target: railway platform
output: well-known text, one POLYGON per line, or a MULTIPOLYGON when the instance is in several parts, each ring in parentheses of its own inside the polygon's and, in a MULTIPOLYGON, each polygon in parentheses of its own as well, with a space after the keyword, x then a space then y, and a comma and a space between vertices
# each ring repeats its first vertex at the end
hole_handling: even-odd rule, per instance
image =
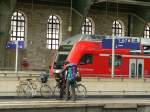
POLYGON ((70 101, 58 100, 51 98, 53 99, 0 99, 0 111, 7 112, 36 112, 71 112, 69 111, 76 112, 115 112, 149 112, 150 108, 150 98, 90 98, 80 99, 76 101, 70 101))
MULTIPOLYGON (((114 79, 94 78, 82 78, 82 79, 81 83, 86 86, 87 92, 87 96, 86 98, 78 99, 74 102, 75 101, 69 101, 59 100, 55 97, 47 98, 48 99, 43 98, 36 96, 38 97, 27 99, 29 98, 19 98, 16 93, 16 88, 19 83, 19 81, 24 80, 31 78, 38 85, 39 83, 37 79, 39 78, 41 72, 35 72, 31 71, 25 72, 18 72, 17 76, 15 73, 9 72, 5 72, 5 73, 1 71, 0 74, 0 111, 7 112, 40 112, 71 112, 69 111, 75 112, 79 111, 80 112, 130 112, 149 112, 150 110, 150 80, 149 78, 143 79, 124 79, 118 78, 114 79)), ((53 88, 56 84, 56 82, 54 78, 50 78, 47 83, 53 88)))

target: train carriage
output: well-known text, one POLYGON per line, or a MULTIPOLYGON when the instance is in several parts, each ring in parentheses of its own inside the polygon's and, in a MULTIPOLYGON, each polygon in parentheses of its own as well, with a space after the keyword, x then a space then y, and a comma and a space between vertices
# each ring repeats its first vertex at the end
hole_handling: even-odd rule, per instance
MULTIPOLYGON (((82 36, 80 40, 76 41, 73 45, 73 47, 71 50, 71 52, 68 52, 68 56, 65 57, 67 57, 66 60, 72 63, 76 63, 78 66, 78 70, 82 77, 93 77, 110 78, 112 77, 111 73, 112 65, 112 49, 110 48, 103 48, 102 39, 106 38, 103 36, 99 36, 93 37, 95 36, 88 36, 86 39, 86 36, 82 36)), ((144 46, 147 44, 140 43, 140 49, 137 50, 133 49, 122 48, 118 48, 113 51, 115 51, 114 73, 114 78, 143 78, 150 77, 150 66, 149 68, 150 62, 150 53, 149 46, 144 46)), ((57 68, 56 66, 55 70, 57 68)))

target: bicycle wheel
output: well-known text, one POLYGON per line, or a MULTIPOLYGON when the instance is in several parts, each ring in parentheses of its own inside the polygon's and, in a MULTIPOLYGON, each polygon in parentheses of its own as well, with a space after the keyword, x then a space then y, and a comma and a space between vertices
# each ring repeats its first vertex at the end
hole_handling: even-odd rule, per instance
POLYGON ((26 96, 25 95, 24 86, 23 85, 19 85, 19 87, 18 85, 16 90, 17 96, 22 97, 26 96))
POLYGON ((60 89, 58 85, 57 85, 54 87, 53 96, 59 96, 60 92, 60 89))
POLYGON ((75 90, 76 90, 76 94, 77 98, 85 98, 87 94, 87 91, 85 86, 81 84, 77 84, 75 90))
POLYGON ((25 96, 28 98, 32 98, 32 90, 30 86, 28 84, 25 88, 25 96))
POLYGON ((52 95, 52 91, 51 87, 46 84, 42 85, 40 89, 40 93, 42 97, 51 97, 52 95))

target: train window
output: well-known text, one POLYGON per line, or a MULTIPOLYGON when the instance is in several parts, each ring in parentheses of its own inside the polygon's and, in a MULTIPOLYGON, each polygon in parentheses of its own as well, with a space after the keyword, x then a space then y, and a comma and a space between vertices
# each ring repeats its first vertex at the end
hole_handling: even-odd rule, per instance
POLYGON ((141 78, 142 76, 142 66, 141 62, 138 66, 138 78, 141 78))
POLYGON ((144 50, 144 54, 149 55, 150 55, 150 50, 144 50))
POLYGON ((86 64, 92 64, 93 62, 93 55, 91 54, 84 54, 81 59, 80 62, 81 65, 86 64))
POLYGON ((145 46, 143 47, 144 49, 144 54, 150 55, 150 46, 145 46))
MULTIPOLYGON (((115 65, 114 63, 115 67, 117 67, 121 66, 122 59, 121 55, 115 55, 115 65)), ((112 56, 110 55, 109 64, 111 67, 112 63, 112 56)))
POLYGON ((66 54, 59 54, 57 58, 57 63, 63 63, 66 59, 68 55, 66 54))
POLYGON ((144 50, 150 50, 150 46, 144 46, 144 48, 143 46, 144 50))
POLYGON ((135 72, 135 68, 136 70, 135 65, 135 63, 132 63, 131 66, 131 78, 134 78, 136 73, 135 72))

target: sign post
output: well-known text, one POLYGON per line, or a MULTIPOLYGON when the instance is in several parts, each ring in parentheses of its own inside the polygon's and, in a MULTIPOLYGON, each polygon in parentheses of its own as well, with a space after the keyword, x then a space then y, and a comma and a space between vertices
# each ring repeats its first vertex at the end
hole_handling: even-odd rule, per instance
POLYGON ((113 35, 112 40, 112 63, 111 76, 113 79, 114 75, 114 68, 115 56, 115 37, 113 35))
POLYGON ((18 77, 18 43, 17 39, 15 43, 16 45, 16 55, 15 68, 15 72, 18 77))

